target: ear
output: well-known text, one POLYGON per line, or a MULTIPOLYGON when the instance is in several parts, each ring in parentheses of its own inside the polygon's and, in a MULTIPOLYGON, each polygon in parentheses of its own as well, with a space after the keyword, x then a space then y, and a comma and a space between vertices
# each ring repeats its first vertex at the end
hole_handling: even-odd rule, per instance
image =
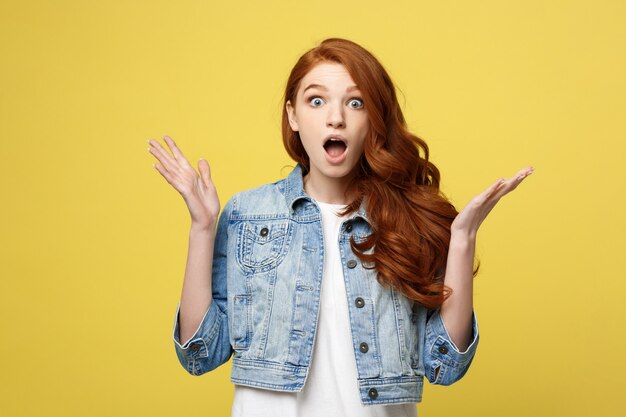
POLYGON ((298 124, 296 120, 295 114, 295 110, 291 104, 290 100, 288 100, 286 104, 286 110, 287 112, 290 125, 293 131, 296 132, 299 130, 298 124))

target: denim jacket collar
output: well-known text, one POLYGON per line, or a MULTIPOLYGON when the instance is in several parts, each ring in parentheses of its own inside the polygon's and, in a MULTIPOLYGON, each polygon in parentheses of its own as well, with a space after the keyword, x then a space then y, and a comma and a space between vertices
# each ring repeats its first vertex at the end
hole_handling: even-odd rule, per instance
MULTIPOLYGON (((292 216, 295 212, 294 205, 298 200, 303 199, 313 202, 314 201, 310 196, 305 193, 303 186, 302 166, 298 163, 285 180, 285 198, 291 214, 292 216)), ((350 214, 347 220, 352 220, 359 217, 371 225, 369 218, 366 211, 366 199, 364 198, 356 212, 350 214)))

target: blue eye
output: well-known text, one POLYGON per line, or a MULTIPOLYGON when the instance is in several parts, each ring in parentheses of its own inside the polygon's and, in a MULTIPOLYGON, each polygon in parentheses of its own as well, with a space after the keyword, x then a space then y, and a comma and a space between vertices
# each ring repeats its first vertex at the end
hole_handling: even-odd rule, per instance
POLYGON ((313 102, 313 100, 321 101, 323 100, 319 97, 316 96, 314 97, 309 98, 309 103, 310 103, 314 105, 312 106, 314 107, 319 107, 318 105, 313 104, 313 102))
MULTIPOLYGON (((364 104, 362 99, 354 97, 354 98, 350 99, 350 108, 357 109, 363 108, 364 104), (361 105, 357 104, 356 106, 352 106, 351 104, 355 101, 359 103, 361 105)), ((322 97, 316 96, 312 96, 307 99, 307 101, 315 107, 319 107, 323 101, 322 97)))
POLYGON ((364 105, 362 100, 358 98, 355 98, 350 101, 350 103, 351 103, 355 101, 362 103, 359 105, 361 106, 355 107, 352 108, 362 108, 364 105))

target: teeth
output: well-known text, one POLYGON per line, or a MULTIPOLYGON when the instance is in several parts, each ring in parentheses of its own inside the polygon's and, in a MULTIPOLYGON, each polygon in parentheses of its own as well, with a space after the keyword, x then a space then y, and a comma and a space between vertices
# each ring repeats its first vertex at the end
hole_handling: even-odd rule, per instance
POLYGON ((346 146, 347 146, 346 142, 343 140, 335 137, 331 137, 325 142, 324 146, 331 142, 338 142, 342 143, 346 146))

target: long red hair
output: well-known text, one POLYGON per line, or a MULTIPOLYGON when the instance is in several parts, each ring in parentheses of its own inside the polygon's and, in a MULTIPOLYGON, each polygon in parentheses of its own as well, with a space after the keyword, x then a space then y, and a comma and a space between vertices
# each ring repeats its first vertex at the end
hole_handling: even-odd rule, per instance
MULTIPOLYGON (((429 149, 425 141, 409 132, 397 99, 393 82, 380 62, 368 51, 354 42, 340 38, 328 38, 302 55, 293 68, 288 79, 283 102, 282 133, 284 146, 290 156, 303 167, 303 176, 310 170, 309 159, 300 140, 299 133, 291 130, 285 105, 289 99, 294 105, 301 80, 314 66, 325 62, 342 64, 359 87, 370 124, 369 132, 361 158, 359 172, 352 179, 348 189, 353 191, 353 198, 343 214, 353 213, 364 200, 373 231, 365 240, 358 242, 351 238, 351 247, 356 256, 366 265, 377 270, 377 280, 385 287, 391 286, 427 308, 438 308, 453 291, 443 284, 451 235, 450 227, 458 212, 440 190, 440 172, 429 159, 429 149)), ((480 262, 472 274, 477 275, 480 262)))

